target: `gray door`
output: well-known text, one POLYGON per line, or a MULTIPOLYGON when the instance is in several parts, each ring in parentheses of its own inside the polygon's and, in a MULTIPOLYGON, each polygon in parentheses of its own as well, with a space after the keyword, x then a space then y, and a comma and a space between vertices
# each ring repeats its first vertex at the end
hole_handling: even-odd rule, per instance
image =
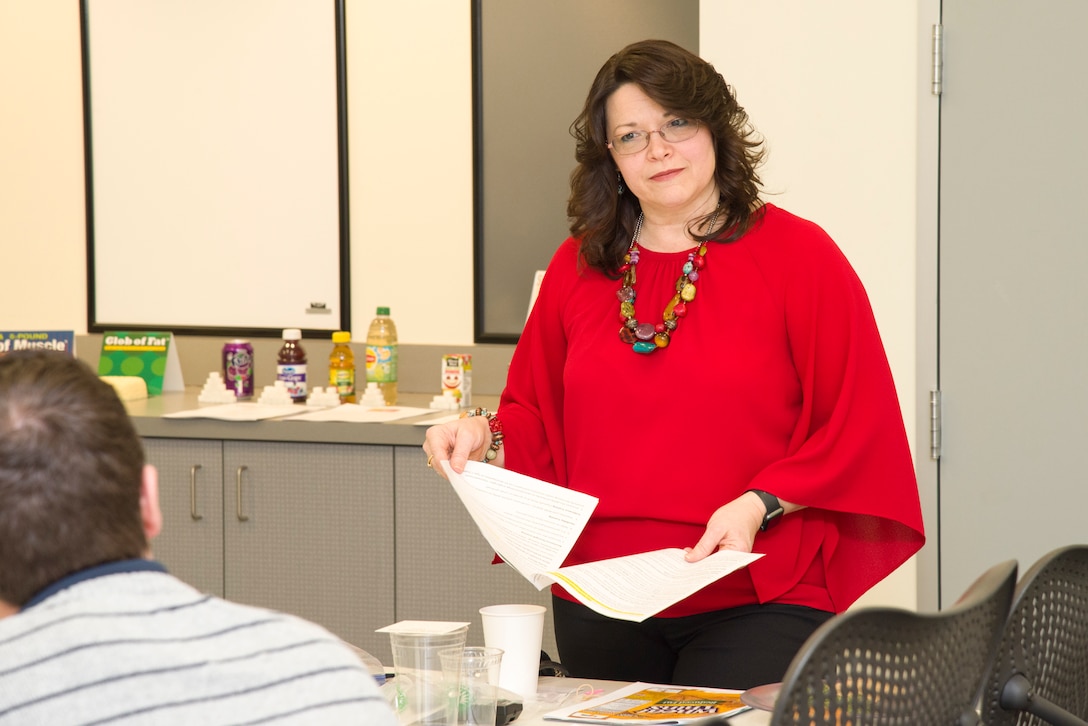
POLYGON ((1022 572, 1049 549, 1075 542, 1088 542, 1088 233, 1084 217, 1088 194, 1088 50, 1083 37, 1088 27, 1088 3, 1081 0, 943 0, 944 88, 941 100, 939 270, 939 378, 943 404, 943 452, 939 462, 939 534, 941 606, 948 606, 989 565, 1006 558, 1018 558, 1022 572))

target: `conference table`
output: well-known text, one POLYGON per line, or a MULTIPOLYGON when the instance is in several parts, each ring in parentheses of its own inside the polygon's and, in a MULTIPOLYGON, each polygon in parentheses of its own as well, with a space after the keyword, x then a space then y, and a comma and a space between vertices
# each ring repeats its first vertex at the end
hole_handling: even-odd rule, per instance
MULTIPOLYGON (((511 726, 556 726, 564 722, 543 719, 546 713, 574 704, 583 699, 586 691, 591 692, 593 698, 606 695, 610 692, 629 684, 625 682, 555 677, 540 677, 538 686, 537 699, 526 702, 523 706, 523 711, 511 726), (580 693, 579 686, 585 686, 580 693)), ((767 726, 770 722, 770 712, 756 709, 752 709, 720 722, 735 726, 767 726)))

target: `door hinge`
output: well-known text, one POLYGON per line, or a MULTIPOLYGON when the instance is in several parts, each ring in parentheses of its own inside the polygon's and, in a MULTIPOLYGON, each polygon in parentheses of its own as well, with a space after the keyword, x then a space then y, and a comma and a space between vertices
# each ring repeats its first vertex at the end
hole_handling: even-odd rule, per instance
POLYGON ((930 390, 930 458, 935 461, 939 460, 941 456, 942 443, 941 439, 942 435, 942 418, 941 395, 940 390, 930 390))
POLYGON ((943 38, 942 25, 936 24, 932 26, 932 64, 931 91, 933 96, 941 96, 943 88, 943 38))

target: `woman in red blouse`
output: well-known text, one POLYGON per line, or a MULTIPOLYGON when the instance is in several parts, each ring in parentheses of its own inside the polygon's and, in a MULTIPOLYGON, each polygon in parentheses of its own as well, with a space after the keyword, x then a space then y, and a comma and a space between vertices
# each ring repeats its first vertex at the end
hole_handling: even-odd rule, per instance
POLYGON ((430 428, 423 449, 438 472, 443 459, 460 472, 468 459, 481 460, 598 497, 600 502, 565 565, 669 547, 686 548, 691 562, 722 548, 765 553, 756 563, 724 578, 640 624, 610 619, 581 606, 562 587, 553 587, 553 614, 560 659, 575 677, 742 688, 780 680, 797 649, 818 625, 850 604, 920 549, 924 539, 916 480, 894 384, 865 289, 843 254, 822 228, 759 199, 761 144, 728 85, 710 64, 670 42, 645 40, 622 49, 601 67, 575 126, 577 161, 568 208, 572 234, 554 255, 512 360, 498 412, 430 428))

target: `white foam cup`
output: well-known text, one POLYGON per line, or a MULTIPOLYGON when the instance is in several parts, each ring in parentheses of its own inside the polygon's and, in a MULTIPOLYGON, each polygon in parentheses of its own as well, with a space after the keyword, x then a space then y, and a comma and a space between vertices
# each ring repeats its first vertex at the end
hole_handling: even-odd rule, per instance
POLYGON ((505 604, 482 607, 480 611, 486 646, 503 650, 502 665, 499 676, 499 687, 521 695, 526 700, 535 700, 538 679, 545 607, 527 604, 505 604))

